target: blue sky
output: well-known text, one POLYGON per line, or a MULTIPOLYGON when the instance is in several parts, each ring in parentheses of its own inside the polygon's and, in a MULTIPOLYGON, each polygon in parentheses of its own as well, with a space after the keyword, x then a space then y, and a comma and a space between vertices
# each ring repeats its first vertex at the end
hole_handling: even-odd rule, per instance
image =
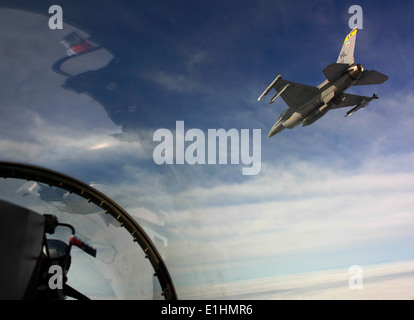
MULTIPOLYGON (((0 148, 1 159, 34 163, 70 174, 81 180, 106 184, 115 200, 127 207, 143 204, 162 214, 169 239, 167 264, 178 286, 231 283, 232 281, 345 267, 413 259, 414 211, 413 134, 414 113, 411 107, 414 103, 413 72, 412 2, 372 1, 351 2, 327 1, 245 1, 160 1, 127 1, 130 10, 125 10, 108 20, 107 16, 83 12, 75 17, 76 24, 87 21, 84 27, 96 42, 107 48, 120 62, 100 78, 118 83, 122 94, 105 92, 106 109, 88 96, 59 88, 66 78, 51 72, 51 64, 66 54, 59 40, 73 29, 68 23, 61 32, 43 28, 47 15, 21 20, 19 24, 3 19, 1 56, 10 62, 1 66, 2 73, 10 75, 8 82, 2 77, 0 148), (345 37, 348 32, 349 6, 359 4, 363 10, 363 29, 357 32, 355 59, 367 69, 376 69, 390 77, 383 85, 351 88, 347 92, 371 96, 374 92, 381 98, 349 118, 344 118, 347 109, 334 110, 309 127, 286 130, 270 139, 266 138, 268 132, 286 106, 282 98, 271 105, 256 99, 279 72, 286 79, 316 86, 324 80, 322 69, 336 60, 345 37), (262 129, 261 173, 255 176, 242 176, 241 165, 176 165, 171 168, 154 165, 151 152, 153 131, 160 128, 174 129, 177 120, 183 120, 187 129, 198 128, 207 133, 207 129, 262 129), (122 132, 130 135, 130 142, 120 142, 109 135, 122 132), (121 110, 118 124, 111 121, 117 107, 121 110)), ((64 13, 70 11, 70 5, 62 2, 64 13)))

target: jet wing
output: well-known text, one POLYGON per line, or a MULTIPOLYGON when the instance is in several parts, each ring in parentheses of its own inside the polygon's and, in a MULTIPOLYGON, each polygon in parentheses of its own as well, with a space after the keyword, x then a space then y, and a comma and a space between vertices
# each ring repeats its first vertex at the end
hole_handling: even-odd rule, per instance
POLYGON ((298 109, 301 106, 315 94, 318 90, 318 88, 286 80, 282 79, 279 74, 276 78, 259 98, 259 102, 263 96, 268 94, 268 93, 272 88, 276 90, 277 94, 271 99, 270 103, 273 103, 278 96, 281 96, 288 106, 294 110, 298 109))
POLYGON ((289 86, 281 95, 282 98, 290 108, 297 109, 301 106, 307 101, 310 100, 313 94, 319 90, 315 87, 306 85, 290 81, 281 79, 274 87, 278 93, 285 85, 289 84, 289 86))

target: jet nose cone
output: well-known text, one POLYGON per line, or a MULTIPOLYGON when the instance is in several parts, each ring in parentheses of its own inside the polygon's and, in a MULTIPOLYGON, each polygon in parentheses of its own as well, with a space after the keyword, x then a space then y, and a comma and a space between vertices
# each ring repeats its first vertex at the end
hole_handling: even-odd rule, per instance
POLYGON ((273 130, 270 130, 268 135, 268 139, 269 138, 275 135, 277 133, 273 130))
POLYGON ((286 128, 280 123, 276 124, 275 124, 269 132, 268 137, 269 138, 277 134, 278 133, 279 133, 284 129, 286 128))

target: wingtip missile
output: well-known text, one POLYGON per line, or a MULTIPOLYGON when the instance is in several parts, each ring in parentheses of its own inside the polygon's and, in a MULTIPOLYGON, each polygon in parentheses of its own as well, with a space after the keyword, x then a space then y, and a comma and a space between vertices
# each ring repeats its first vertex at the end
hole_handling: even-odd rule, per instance
POLYGON ((263 97, 263 96, 267 95, 270 90, 268 91, 266 90, 268 89, 266 89, 257 100, 258 101, 260 101, 263 97))
POLYGON ((282 75, 278 74, 271 84, 266 88, 266 89, 261 95, 258 99, 259 102, 263 97, 269 93, 275 84, 281 77, 281 76, 282 75))

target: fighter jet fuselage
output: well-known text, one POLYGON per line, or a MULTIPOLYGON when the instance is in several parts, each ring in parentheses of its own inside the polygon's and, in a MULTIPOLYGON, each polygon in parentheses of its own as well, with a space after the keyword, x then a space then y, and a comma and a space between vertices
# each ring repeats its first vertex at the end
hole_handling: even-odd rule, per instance
POLYGON ((357 105, 345 115, 349 116, 361 108, 366 106, 373 99, 379 98, 374 94, 371 98, 343 93, 350 87, 354 85, 379 84, 387 80, 388 77, 374 70, 369 71, 365 71, 361 64, 354 63, 353 52, 355 44, 356 28, 347 36, 337 61, 327 66, 323 71, 327 79, 317 87, 313 87, 285 80, 279 74, 275 79, 263 93, 258 100, 269 93, 274 88, 278 93, 271 99, 270 103, 273 103, 277 97, 281 96, 289 106, 289 109, 285 110, 271 129, 268 136, 270 137, 280 132, 286 128, 290 129, 294 128, 300 124, 307 126, 315 122, 332 109, 355 105, 357 105))
POLYGON ((305 126, 307 126, 313 123, 329 111, 333 105, 338 105, 341 101, 341 94, 355 83, 362 75, 361 71, 362 67, 361 65, 352 65, 345 73, 332 83, 326 80, 318 86, 319 90, 314 95, 312 99, 301 107, 287 120, 284 121, 284 127, 290 129, 295 127, 301 123, 305 126))

